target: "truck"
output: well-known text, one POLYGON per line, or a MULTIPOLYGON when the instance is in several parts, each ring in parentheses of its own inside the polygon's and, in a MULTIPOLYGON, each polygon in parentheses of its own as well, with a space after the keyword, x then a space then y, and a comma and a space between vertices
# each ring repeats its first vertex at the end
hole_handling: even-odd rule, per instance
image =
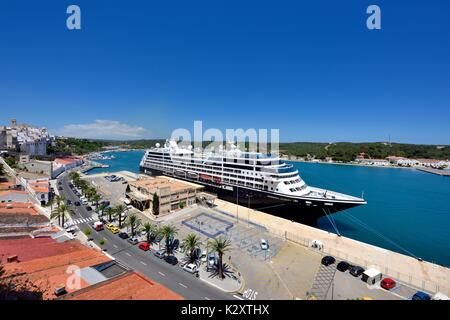
POLYGON ((93 226, 94 230, 99 231, 103 230, 104 226, 103 228, 103 223, 99 221, 97 221, 93 223, 93 226))

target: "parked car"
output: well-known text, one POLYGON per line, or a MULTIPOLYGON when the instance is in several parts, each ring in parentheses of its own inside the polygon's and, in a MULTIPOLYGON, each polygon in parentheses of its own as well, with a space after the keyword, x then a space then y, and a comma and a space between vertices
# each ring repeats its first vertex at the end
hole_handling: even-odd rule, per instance
POLYGON ((77 201, 73 204, 75 204, 75 206, 80 206, 81 205, 79 201, 77 201))
POLYGON ((112 223, 108 223, 108 225, 107 223, 105 227, 109 230, 114 227, 115 227, 112 223))
POLYGON ((92 207, 90 206, 86 206, 86 210, 88 211, 92 211, 92 207))
POLYGON ((389 278, 385 278, 381 281, 380 285, 383 289, 387 290, 391 290, 391 289, 395 288, 396 284, 396 283, 393 279, 389 278))
POLYGON ((426 293, 421 291, 418 291, 413 295, 412 300, 431 300, 431 296, 430 295, 426 293))
POLYGON ((262 250, 268 250, 269 246, 267 240, 263 239, 261 239, 260 245, 262 250))
POLYGON ((134 237, 131 237, 126 240, 133 245, 136 245, 139 241, 138 239, 134 237))
POLYGON ((347 271, 350 267, 351 269, 351 265, 348 262, 344 261, 340 261, 342 262, 339 262, 337 266, 337 270, 342 271, 340 272, 344 272, 347 271))
POLYGON ((166 262, 172 265, 174 265, 178 264, 178 259, 174 256, 173 256, 169 255, 171 256, 166 256, 164 259, 166 262))
POLYGON ((211 252, 208 254, 207 261, 207 268, 213 268, 215 266, 216 262, 216 256, 215 252, 211 252))
POLYGON ((161 259, 165 257, 165 253, 166 253, 165 249, 161 249, 156 251, 155 250, 154 255, 157 257, 161 259))
POLYGON ((117 235, 122 239, 126 239, 129 238, 129 235, 125 232, 121 232, 117 235))
POLYGON ((186 272, 192 273, 192 274, 197 272, 198 270, 198 269, 197 265, 193 263, 188 263, 190 264, 187 264, 183 266, 183 270, 188 271, 186 272))
POLYGON ((326 266, 328 266, 334 264, 336 260, 335 259, 334 257, 330 256, 326 256, 322 258, 321 263, 326 266))
POLYGON ((206 262, 207 260, 207 252, 204 250, 201 255, 200 258, 201 262, 206 262))
POLYGON ((358 277, 365 271, 362 267, 358 266, 352 266, 349 273, 354 276, 357 277, 358 277))
POLYGON ((66 203, 67 205, 71 205, 72 203, 72 201, 68 199, 67 198, 66 203))
POLYGON ((159 234, 157 236, 156 234, 155 241, 157 243, 158 243, 163 239, 163 235, 159 234))
POLYGON ((58 190, 61 191, 64 189, 62 187, 58 187, 58 190))
POLYGON ((148 251, 150 248, 149 244, 145 242, 143 242, 138 245, 139 249, 140 249, 144 251, 148 251))
POLYGON ((179 245, 179 240, 177 239, 175 239, 172 244, 172 250, 174 250, 174 251, 178 249, 179 245))
POLYGON ((69 227, 65 230, 68 232, 74 234, 75 233, 77 229, 73 226, 69 227))
POLYGON ((120 232, 120 229, 116 227, 113 227, 109 229, 113 234, 116 234, 120 232))

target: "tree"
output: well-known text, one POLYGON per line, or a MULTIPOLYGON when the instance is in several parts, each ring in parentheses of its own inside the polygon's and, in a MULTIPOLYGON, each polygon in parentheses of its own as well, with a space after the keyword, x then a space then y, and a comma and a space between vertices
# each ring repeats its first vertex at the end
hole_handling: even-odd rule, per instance
POLYGON ((105 239, 101 239, 99 242, 99 244, 102 248, 103 251, 104 249, 103 248, 105 244, 106 240, 105 242, 105 239))
POLYGON ((97 212, 100 213, 101 211, 101 216, 103 216, 104 212, 104 211, 107 207, 108 206, 104 203, 103 203, 97 208, 97 212))
POLYGON ((80 179, 80 174, 77 172, 74 171, 70 173, 69 176, 70 179, 75 182, 75 181, 80 179))
POLYGON ((9 156, 4 159, 6 163, 7 163, 9 167, 14 168, 16 168, 16 161, 15 157, 11 156, 9 156))
POLYGON ((62 221, 61 220, 62 226, 64 226, 65 218, 67 215, 69 211, 68 205, 64 204, 61 204, 59 208, 60 214, 62 221))
POLYGON ((91 230, 89 228, 85 228, 84 231, 84 233, 88 238, 91 234, 91 230))
POLYGON ((50 216, 51 219, 58 218, 58 223, 60 226, 64 226, 64 220, 68 212, 68 206, 65 204, 60 204, 58 207, 53 210, 50 216))
POLYGON ((221 237, 220 237, 212 240, 213 241, 208 242, 208 248, 212 251, 217 253, 218 255, 218 268, 219 275, 221 279, 224 279, 223 264, 223 257, 224 253, 230 250, 231 245, 231 241, 225 238, 221 237))
POLYGON ((112 216, 114 215, 115 211, 112 207, 107 207, 104 211, 108 216, 108 221, 111 222, 112 220, 112 216))
POLYGON ((153 214, 155 215, 159 215, 159 197, 156 193, 156 191, 153 195, 152 206, 153 214))
POLYGON ((166 225, 162 227, 160 231, 164 239, 165 237, 166 247, 166 252, 169 254, 173 253, 172 252, 172 248, 171 243, 174 237, 178 232, 178 230, 175 226, 171 225, 166 225))
POLYGON ((133 237, 135 234, 136 229, 138 228, 141 223, 141 220, 137 218, 137 216, 133 214, 128 217, 128 225, 129 225, 131 229, 131 233, 133 237))
POLYGON ((60 196, 61 195, 56 195, 50 202, 51 209, 51 213, 50 218, 53 219, 57 217, 58 219, 58 225, 61 225, 61 218, 60 207, 64 202, 64 197, 60 196), (53 204, 57 204, 57 208, 53 209, 53 204))
POLYGON ((118 217, 119 227, 120 228, 122 228, 122 221, 123 223, 122 214, 125 211, 125 207, 123 205, 119 204, 114 207, 114 213, 116 214, 114 215, 118 217))
POLYGON ((98 194, 97 193, 92 196, 92 200, 95 204, 95 207, 98 208, 98 204, 102 197, 98 194))
POLYGON ((183 240, 181 246, 180 246, 184 253, 189 256, 189 262, 192 263, 194 262, 195 258, 194 254, 196 249, 200 247, 201 243, 200 237, 197 234, 193 233, 189 233, 183 240))
POLYGON ((156 225, 152 224, 147 222, 147 223, 144 224, 143 229, 142 231, 146 231, 147 243, 150 244, 150 239, 151 235, 156 235, 157 229, 156 225))

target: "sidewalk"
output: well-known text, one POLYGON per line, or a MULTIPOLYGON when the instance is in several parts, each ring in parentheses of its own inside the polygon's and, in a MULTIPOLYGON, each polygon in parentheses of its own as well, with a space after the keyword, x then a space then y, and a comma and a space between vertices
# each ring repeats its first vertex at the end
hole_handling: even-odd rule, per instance
MULTIPOLYGON (((236 271, 229 268, 227 273, 225 271, 225 278, 221 280, 216 273, 206 270, 206 263, 201 263, 199 267, 199 279, 220 290, 231 293, 239 291, 241 288, 244 280, 236 275, 236 271)), ((179 263, 178 265, 181 269, 184 264, 186 257, 184 253, 178 250, 174 252, 174 256, 178 259, 179 263)), ((165 243, 163 238, 160 244, 151 243, 150 248, 153 252, 165 248, 165 243)), ((142 237, 141 239, 146 238, 142 237)))

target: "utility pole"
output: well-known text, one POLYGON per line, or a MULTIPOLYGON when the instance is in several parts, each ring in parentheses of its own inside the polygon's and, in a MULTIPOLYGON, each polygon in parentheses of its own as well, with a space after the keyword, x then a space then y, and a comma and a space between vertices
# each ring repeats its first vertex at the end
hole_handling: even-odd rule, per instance
POLYGON ((237 222, 239 222, 239 216, 238 214, 239 214, 238 210, 239 210, 238 206, 239 207, 238 201, 239 191, 239 186, 237 186, 236 202, 237 204, 236 208, 237 208, 237 222))

